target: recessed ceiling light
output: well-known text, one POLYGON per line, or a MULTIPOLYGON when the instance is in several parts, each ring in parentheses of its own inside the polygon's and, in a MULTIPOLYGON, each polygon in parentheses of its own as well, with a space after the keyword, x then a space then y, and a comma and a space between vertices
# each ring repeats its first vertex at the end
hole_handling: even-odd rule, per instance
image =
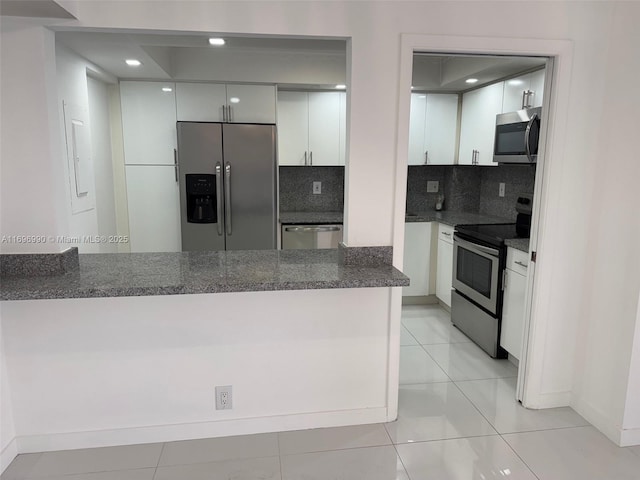
POLYGON ((465 81, 465 82, 471 84, 478 82, 478 79, 476 78, 470 78, 465 81))
POLYGON ((411 86, 412 91, 415 87, 413 86, 411 86))
POLYGON ((163 87, 162 90, 164 92, 172 92, 172 88, 170 87, 163 87))
POLYGON ((342 84, 339 84, 334 87, 337 89, 342 89, 340 90, 346 89, 346 85, 342 84))
POLYGON ((240 101, 241 100, 237 97, 232 97, 229 99, 231 103, 239 103, 240 101))
POLYGON ((139 60, 135 59, 126 59, 125 62, 128 66, 135 67, 139 66, 142 64, 139 60))
POLYGON ((209 38, 209 44, 215 46, 220 46, 225 45, 226 41, 222 38, 215 38, 211 37, 213 38, 209 38))

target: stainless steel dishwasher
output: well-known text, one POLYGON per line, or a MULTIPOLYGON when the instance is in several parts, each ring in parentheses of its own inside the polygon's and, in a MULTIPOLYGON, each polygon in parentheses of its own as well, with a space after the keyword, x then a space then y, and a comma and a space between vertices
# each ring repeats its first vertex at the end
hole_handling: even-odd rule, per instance
POLYGON ((342 241, 343 235, 343 226, 340 224, 333 224, 329 225, 282 225, 282 249, 315 249, 338 248, 338 243, 342 241))

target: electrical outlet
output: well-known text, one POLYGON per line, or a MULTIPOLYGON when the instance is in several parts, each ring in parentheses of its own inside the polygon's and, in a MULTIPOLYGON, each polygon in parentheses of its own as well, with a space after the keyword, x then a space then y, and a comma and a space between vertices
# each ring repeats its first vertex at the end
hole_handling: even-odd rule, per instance
POLYGON ((500 182, 499 185, 499 197, 504 197, 505 195, 505 184, 504 182, 500 182))
POLYGON ((437 193, 439 190, 439 181, 427 181, 427 193, 437 193))
POLYGON ((314 181, 313 184, 313 194, 321 194, 321 182, 319 181, 314 181))
POLYGON ((216 386, 215 388, 216 406, 216 410, 232 409, 232 385, 226 386, 216 386))

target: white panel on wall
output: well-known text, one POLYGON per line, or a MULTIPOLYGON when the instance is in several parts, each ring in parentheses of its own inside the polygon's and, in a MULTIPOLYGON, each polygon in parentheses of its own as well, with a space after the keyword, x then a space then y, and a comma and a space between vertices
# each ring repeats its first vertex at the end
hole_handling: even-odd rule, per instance
POLYGON ((63 103, 67 150, 67 157, 69 176, 69 181, 71 188, 71 200, 72 212, 77 213, 90 210, 95 207, 94 184, 93 167, 91 157, 90 133, 88 112, 86 108, 64 102, 63 103))

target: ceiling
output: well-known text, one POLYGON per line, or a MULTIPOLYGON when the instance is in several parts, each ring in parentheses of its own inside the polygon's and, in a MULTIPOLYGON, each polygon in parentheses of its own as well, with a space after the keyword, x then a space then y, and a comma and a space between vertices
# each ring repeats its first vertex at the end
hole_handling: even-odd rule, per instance
MULTIPOLYGON (((331 88, 330 84, 343 83, 346 78, 346 41, 342 39, 329 39, 302 37, 294 38, 288 37, 223 35, 227 43, 222 47, 211 47, 208 42, 209 37, 218 35, 202 32, 176 34, 165 32, 141 33, 136 31, 80 30, 56 31, 56 41, 83 57, 118 79, 209 81, 250 81, 311 88, 331 88), (142 62, 142 67, 129 68, 123 61, 128 58, 136 58, 142 62), (256 75, 256 71, 265 72, 263 77, 256 75)), ((413 64, 413 91, 462 92, 545 66, 546 59, 541 57, 515 57, 480 55, 468 56, 415 53, 413 64), (470 84, 465 82, 469 77, 478 78, 478 83, 470 84)))
POLYGON ((70 12, 54 0, 2 0, 0 3, 0 15, 9 16, 51 18, 72 19, 76 18, 70 12))
POLYGON ((539 57, 518 57, 479 55, 464 55, 446 56, 424 53, 415 53, 413 59, 413 73, 412 86, 414 91, 426 91, 461 92, 477 88, 505 78, 544 67, 547 58, 539 57), (477 78, 477 82, 472 84, 466 83, 467 78, 477 78))

